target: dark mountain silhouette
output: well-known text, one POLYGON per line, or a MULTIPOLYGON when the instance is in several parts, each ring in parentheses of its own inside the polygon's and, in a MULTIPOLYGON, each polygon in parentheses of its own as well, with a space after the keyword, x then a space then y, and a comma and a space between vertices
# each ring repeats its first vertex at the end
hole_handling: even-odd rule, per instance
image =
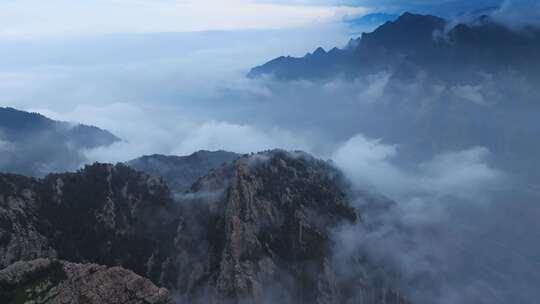
MULTIPOLYGON (((353 103, 349 112, 357 114, 354 124, 354 132, 400 144, 400 156, 410 161, 424 160, 445 151, 459 151, 475 146, 487 147, 493 154, 498 165, 509 171, 516 172, 528 179, 540 180, 540 166, 536 160, 540 147, 534 139, 540 128, 532 114, 538 112, 538 91, 534 89, 540 78, 540 29, 530 26, 517 30, 507 27, 488 15, 479 16, 465 23, 454 23, 435 16, 406 13, 395 20, 385 23, 371 33, 364 33, 361 38, 351 40, 345 48, 326 52, 319 50, 302 58, 280 57, 250 71, 249 77, 271 77, 284 82, 303 79, 318 82, 326 82, 338 79, 346 80, 359 79, 361 83, 367 82, 372 75, 388 75, 388 80, 382 83, 379 96, 365 98, 362 104, 353 103)), ((353 101, 358 97, 353 96, 347 97, 353 101)))
POLYGON ((10 108, 0 108, 0 154, 2 158, 0 162, 0 172, 6 172, 40 176, 53 171, 62 171, 76 168, 84 161, 83 150, 107 146, 119 141, 119 138, 107 131, 93 126, 56 121, 37 113, 30 113, 10 108))
POLYGON ((302 58, 280 57, 260 66, 253 68, 248 75, 249 77, 272 76, 280 80, 308 79, 317 80, 326 80, 338 77, 352 78, 362 75, 384 71, 394 73, 395 77, 406 79, 410 77, 412 68, 414 72, 425 71, 433 78, 455 81, 464 81, 463 76, 469 75, 470 71, 499 72, 511 69, 521 71, 529 74, 540 71, 540 60, 537 55, 540 50, 540 29, 529 27, 519 32, 506 27, 487 15, 483 15, 467 23, 456 24, 435 16, 405 13, 395 20, 386 22, 371 33, 364 33, 360 38, 353 40, 343 49, 334 49, 329 52, 316 51, 317 57, 309 54, 302 58))
POLYGON ((107 131, 94 126, 72 123, 56 121, 48 118, 38 113, 32 113, 21 111, 11 108, 0 108, 0 130, 3 140, 14 141, 18 141, 25 137, 30 137, 40 133, 52 133, 60 139, 80 147, 91 148, 108 145, 121 140, 107 131))
POLYGON ((144 156, 130 161, 126 164, 139 171, 144 172, 150 175, 163 177, 174 192, 180 193, 188 190, 197 179, 207 174, 210 170, 218 168, 225 163, 236 160, 240 155, 231 152, 221 151, 199 151, 187 156, 176 156, 154 155, 144 156))

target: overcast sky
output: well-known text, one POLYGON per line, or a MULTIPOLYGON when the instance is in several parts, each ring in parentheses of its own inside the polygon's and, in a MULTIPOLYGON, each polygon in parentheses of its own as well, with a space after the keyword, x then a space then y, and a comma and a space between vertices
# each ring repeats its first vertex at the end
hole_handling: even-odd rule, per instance
POLYGON ((86 0, 82 1, 62 0, 0 0, 0 38, 27 38, 32 37, 111 33, 178 32, 221 30, 271 29, 309 26, 322 23, 335 22, 351 16, 361 16, 370 12, 390 12, 397 13, 408 10, 449 14, 496 4, 499 0, 414 0, 410 1, 388 0, 359 0, 355 1, 337 0, 198 0, 86 0))
POLYGON ((317 23, 339 20, 345 16, 365 14, 369 10, 365 7, 326 3, 315 5, 305 5, 296 1, 277 3, 248 0, 88 0, 82 1, 60 0, 43 1, 37 0, 1 0, 0 5, 0 35, 11 37, 24 37, 44 35, 150 32, 179 32, 221 30, 271 29, 304 26, 317 23))

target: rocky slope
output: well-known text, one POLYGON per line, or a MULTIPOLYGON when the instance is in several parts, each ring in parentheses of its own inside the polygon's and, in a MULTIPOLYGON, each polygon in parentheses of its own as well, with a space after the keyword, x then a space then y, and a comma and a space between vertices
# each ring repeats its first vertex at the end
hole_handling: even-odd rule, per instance
POLYGON ((349 204, 341 174, 327 163, 316 159, 304 153, 288 153, 281 151, 271 151, 265 153, 243 156, 235 162, 212 172, 195 183, 182 204, 183 213, 192 215, 183 219, 176 242, 179 254, 179 269, 192 269, 188 272, 181 272, 177 285, 181 294, 188 300, 202 302, 218 302, 222 299, 228 299, 230 303, 354 303, 362 298, 366 299, 364 303, 406 303, 403 297, 391 290, 375 288, 369 282, 370 278, 359 273, 355 280, 344 279, 333 258, 336 250, 332 237, 332 230, 340 226, 358 223, 360 219, 357 211, 349 204), (355 286, 354 291, 349 288, 355 286))
POLYGON ((157 287, 148 280, 120 267, 109 268, 92 264, 78 264, 61 261, 45 259, 38 259, 32 261, 18 262, 0 271, 0 302, 7 304, 26 303, 32 303, 39 304, 43 303, 54 304, 70 303, 75 304, 173 304, 167 289, 157 287))
POLYGON ((239 154, 223 151, 199 151, 187 156, 177 156, 151 155, 145 156, 132 160, 127 163, 130 167, 153 176, 160 176, 164 178, 172 190, 179 193, 188 190, 197 179, 205 175, 211 170, 219 167, 226 162, 231 162, 238 158, 239 154))
MULTIPOLYGON (((253 155, 246 155, 211 172, 195 182, 189 191, 173 200, 166 184, 160 179, 139 173, 124 165, 91 165, 76 173, 50 175, 41 180, 11 175, 0 175, 0 240, 1 266, 5 267, 16 261, 50 257, 76 262, 121 266, 147 277, 157 284, 173 289, 179 298, 189 303, 325 303, 355 303, 359 299, 368 304, 397 304, 406 303, 403 297, 383 284, 374 284, 371 277, 360 268, 354 274, 342 275, 343 268, 336 264, 336 249, 332 236, 334 229, 346 225, 358 224, 361 216, 349 203, 341 174, 328 163, 299 152, 271 151, 253 155)), ((339 265, 350 261, 340 260, 339 265)), ((355 265, 352 258, 349 265, 355 265)))
POLYGON ((94 164, 76 173, 54 174, 40 180, 12 175, 0 175, 0 266, 4 267, 18 260, 28 260, 40 257, 55 257, 76 262, 92 262, 108 265, 121 265, 139 274, 147 276, 158 282, 164 278, 166 271, 162 271, 162 264, 166 263, 167 255, 163 252, 172 249, 166 244, 175 234, 175 223, 169 223, 165 217, 173 207, 168 188, 161 179, 149 177, 122 165, 114 166, 110 165, 94 164))
MULTIPOLYGON (((341 223, 357 221, 357 213, 349 206, 344 194, 338 187, 338 174, 325 163, 300 156, 296 159, 282 152, 240 158, 234 165, 223 168, 199 180, 193 187, 193 193, 215 193, 214 200, 204 205, 196 203, 202 218, 210 218, 208 224, 198 229, 203 239, 220 241, 211 244, 207 256, 192 255, 183 263, 193 265, 202 271, 181 278, 179 283, 187 287, 187 293, 200 293, 216 299, 224 297, 240 300, 247 297, 259 302, 264 302, 274 296, 282 299, 287 298, 296 302, 329 303, 338 293, 328 259, 332 253, 328 230, 341 223)), ((186 248, 193 240, 178 239, 178 248, 186 248)), ((186 229, 190 230, 194 226, 187 224, 186 229)))

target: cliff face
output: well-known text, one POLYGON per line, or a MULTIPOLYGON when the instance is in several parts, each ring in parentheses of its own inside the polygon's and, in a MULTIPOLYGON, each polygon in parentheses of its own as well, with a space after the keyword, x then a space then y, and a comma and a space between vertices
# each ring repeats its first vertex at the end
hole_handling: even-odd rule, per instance
POLYGON ((359 272, 354 280, 341 275, 335 260, 336 247, 332 239, 332 231, 338 226, 359 223, 359 214, 348 202, 341 174, 329 164, 303 153, 271 152, 242 156, 235 161, 212 171, 197 181, 189 191, 172 200, 168 188, 162 180, 139 173, 123 165, 91 165, 76 173, 51 175, 41 180, 10 175, 0 175, 0 247, 2 268, 16 261, 40 258, 57 258, 74 262, 121 266, 173 290, 179 298, 189 303, 343 303, 360 299, 367 304, 405 304, 404 299, 393 291, 373 286, 368 277, 359 272))
POLYGON ((232 165, 226 166, 197 181, 183 205, 197 215, 195 226, 193 218, 185 219, 176 242, 180 258, 180 270, 192 265, 191 272, 181 272, 178 283, 185 298, 202 302, 218 302, 224 298, 233 303, 345 303, 350 300, 357 301, 359 296, 364 298, 366 303, 405 303, 404 298, 389 290, 380 290, 366 285, 363 277, 354 283, 342 280, 334 264, 333 257, 335 248, 331 238, 331 231, 340 225, 356 223, 359 219, 357 212, 351 207, 343 190, 344 185, 340 173, 325 162, 317 160, 303 153, 273 152, 242 157, 232 165), (358 283, 354 298, 347 298, 352 295, 348 285, 358 283), (198 234, 197 248, 193 249, 194 240, 192 236, 198 234))
POLYGON ((80 303, 91 304, 173 304, 167 289, 155 287, 149 280, 136 275, 132 272, 119 267, 109 268, 92 264, 77 264, 61 261, 45 259, 38 259, 33 261, 23 262, 18 262, 0 271, 0 302, 8 304, 23 303, 43 303, 54 304, 69 303, 76 304, 80 303))
POLYGON ((152 178, 121 165, 116 166, 95 164, 75 173, 49 175, 44 179, 39 180, 11 175, 0 175, 0 251, 1 255, 0 266, 4 267, 16 261, 33 259, 39 257, 54 257, 77 262, 92 262, 109 265, 122 265, 138 273, 152 278, 157 282, 161 281, 163 272, 161 266, 166 262, 167 238, 172 239, 175 226, 164 217, 173 207, 167 186, 159 178, 152 178))
MULTIPOLYGON (((296 159, 282 151, 242 158, 232 166, 226 167, 198 181, 193 188, 194 193, 222 191, 221 197, 207 207, 208 212, 216 219, 205 229, 204 234, 207 239, 219 239, 220 243, 212 244, 208 257, 197 261, 204 272, 194 281, 201 281, 214 298, 226 297, 238 300, 250 298, 258 302, 270 301, 278 299, 314 303, 329 303, 338 292, 333 278, 328 259, 331 253, 331 243, 329 239, 329 229, 342 222, 353 222, 357 220, 356 212, 349 206, 344 194, 337 186, 338 174, 325 163, 300 155, 296 159), (224 175, 228 184, 223 188, 224 175)), ((198 291, 188 288, 189 294, 198 291)))

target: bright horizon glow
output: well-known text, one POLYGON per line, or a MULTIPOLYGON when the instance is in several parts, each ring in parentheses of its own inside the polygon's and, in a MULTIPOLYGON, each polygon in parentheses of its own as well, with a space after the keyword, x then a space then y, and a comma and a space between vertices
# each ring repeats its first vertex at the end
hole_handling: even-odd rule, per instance
POLYGON ((347 16, 360 16, 370 12, 369 8, 340 5, 304 5, 296 3, 266 3, 250 0, 90 0, 86 1, 56 0, 47 1, 35 0, 0 1, 0 38, 9 38, 58 37, 76 35, 123 33, 184 32, 226 30, 246 30, 277 29, 307 26, 323 23, 336 22, 347 16))

